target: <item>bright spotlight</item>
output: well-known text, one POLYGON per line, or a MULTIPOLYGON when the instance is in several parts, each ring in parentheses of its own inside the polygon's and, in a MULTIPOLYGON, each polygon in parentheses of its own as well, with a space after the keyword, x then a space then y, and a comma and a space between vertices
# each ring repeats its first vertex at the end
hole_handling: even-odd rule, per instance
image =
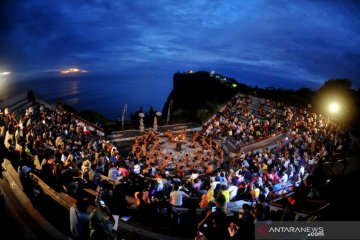
POLYGON ((329 106, 329 111, 332 113, 337 113, 339 111, 340 107, 337 103, 331 103, 329 106))
POLYGON ((1 75, 9 75, 11 73, 9 72, 2 72, 1 75))

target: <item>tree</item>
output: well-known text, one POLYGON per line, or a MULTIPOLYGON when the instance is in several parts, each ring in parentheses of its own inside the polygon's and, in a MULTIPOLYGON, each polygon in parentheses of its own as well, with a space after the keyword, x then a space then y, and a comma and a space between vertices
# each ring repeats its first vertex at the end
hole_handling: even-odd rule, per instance
POLYGON ((352 81, 348 79, 330 79, 326 81, 322 87, 320 87, 319 91, 332 90, 338 89, 339 90, 348 90, 350 89, 352 85, 352 81))
POLYGON ((130 115, 131 123, 135 126, 137 126, 139 122, 140 119, 139 114, 139 113, 143 113, 143 107, 140 107, 139 110, 131 114, 130 115))
POLYGON ((209 110, 205 108, 200 108, 202 109, 198 109, 196 115, 197 119, 201 121, 205 119, 210 116, 209 110))
POLYGON ((341 121, 349 123, 353 120, 357 113, 356 102, 356 92, 351 88, 352 84, 352 81, 348 79, 331 79, 324 82, 324 86, 321 86, 314 99, 313 105, 315 111, 323 114, 330 117, 335 118, 341 121), (338 113, 331 113, 328 111, 329 105, 335 103, 339 105, 340 109, 338 113))
POLYGON ((146 126, 152 126, 154 117, 156 112, 152 106, 151 106, 148 112, 145 113, 145 115, 144 122, 146 126))

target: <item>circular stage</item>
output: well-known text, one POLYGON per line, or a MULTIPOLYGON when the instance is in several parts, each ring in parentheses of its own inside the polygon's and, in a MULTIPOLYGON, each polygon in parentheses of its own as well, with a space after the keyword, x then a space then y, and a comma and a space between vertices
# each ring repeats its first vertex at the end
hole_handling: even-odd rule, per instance
POLYGON ((199 141, 193 138, 187 137, 185 134, 174 137, 170 136, 157 136, 157 139, 156 143, 150 143, 146 146, 148 150, 147 155, 147 159, 154 163, 159 170, 164 171, 169 171, 170 174, 175 175, 177 174, 188 175, 195 171, 198 173, 211 173, 222 163, 222 154, 220 154, 221 149, 217 151, 215 147, 213 149, 210 144, 208 145, 205 144, 206 140, 199 141))

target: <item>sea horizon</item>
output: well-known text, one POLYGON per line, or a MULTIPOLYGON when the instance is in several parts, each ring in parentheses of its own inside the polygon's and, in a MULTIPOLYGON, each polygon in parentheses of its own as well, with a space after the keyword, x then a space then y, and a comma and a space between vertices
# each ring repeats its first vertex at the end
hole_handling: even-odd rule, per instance
MULTIPOLYGON (((134 77, 114 75, 94 75, 88 74, 80 75, 64 76, 57 74, 49 74, 39 77, 27 79, 23 79, 13 76, 6 79, 2 79, 0 93, 2 99, 10 97, 16 93, 22 92, 31 89, 36 96, 50 103, 54 103, 60 98, 64 103, 74 108, 78 111, 85 110, 92 110, 100 113, 109 119, 115 121, 121 118, 125 104, 127 105, 127 114, 126 118, 129 119, 131 113, 134 113, 142 108, 144 112, 148 112, 151 106, 156 111, 162 112, 165 103, 173 87, 173 82, 172 75, 165 79, 159 79, 149 80, 139 77, 134 77)), ((256 81, 242 81, 240 82, 251 86, 267 87, 270 86, 281 88, 281 81, 277 81, 265 80, 260 78, 256 81)), ((299 89, 300 83, 289 85, 289 89, 299 89)), ((309 87, 314 89, 314 85, 309 87)))
POLYGON ((59 98, 66 104, 74 108, 78 111, 85 110, 93 110, 100 113, 110 120, 117 120, 122 114, 125 104, 127 105, 127 118, 129 118, 130 114, 137 111, 142 108, 145 113, 152 107, 156 111, 162 111, 163 107, 172 88, 172 79, 168 80, 170 82, 163 82, 161 89, 155 87, 157 86, 145 80, 137 79, 126 79, 113 76, 97 76, 86 75, 82 76, 53 76, 22 80, 17 80, 10 78, 2 81, 2 88, 0 91, 2 98, 8 98, 21 92, 32 90, 36 96, 50 103, 55 103, 59 98))

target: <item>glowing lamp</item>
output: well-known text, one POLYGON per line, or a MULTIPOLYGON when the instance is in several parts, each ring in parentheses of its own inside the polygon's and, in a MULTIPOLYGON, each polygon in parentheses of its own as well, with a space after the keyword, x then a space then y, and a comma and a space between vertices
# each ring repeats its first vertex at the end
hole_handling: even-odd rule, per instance
POLYGON ((336 103, 331 103, 329 106, 329 110, 331 113, 335 113, 339 112, 340 106, 336 103))

